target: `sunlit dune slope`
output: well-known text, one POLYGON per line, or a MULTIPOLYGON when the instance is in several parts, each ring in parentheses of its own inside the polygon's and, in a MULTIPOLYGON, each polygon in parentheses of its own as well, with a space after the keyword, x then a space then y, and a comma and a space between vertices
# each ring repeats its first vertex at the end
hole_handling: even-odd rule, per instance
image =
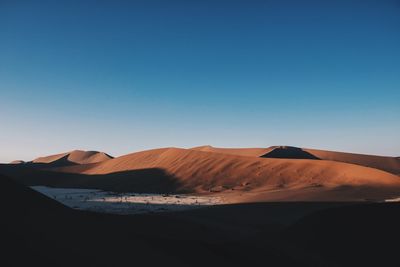
POLYGON ((206 146, 201 146, 192 148, 190 149, 200 151, 207 152, 211 152, 218 153, 235 155, 244 156, 259 157, 271 151, 273 149, 269 148, 221 148, 213 147, 208 145, 206 146))
POLYGON ((383 156, 370 155, 350 153, 330 151, 321 150, 313 149, 302 149, 308 152, 321 159, 328 160, 344 162, 349 163, 356 164, 368 167, 370 167, 382 170, 395 174, 400 175, 400 160, 399 158, 383 156))
POLYGON ((310 158, 335 161, 349 163, 379 169, 393 174, 400 175, 400 158, 393 157, 369 155, 321 150, 304 148, 300 148, 285 146, 272 146, 268 148, 220 148, 208 146, 202 146, 191 149, 195 150, 218 153, 238 155, 246 156, 259 157, 284 158, 297 158, 299 159, 310 158))

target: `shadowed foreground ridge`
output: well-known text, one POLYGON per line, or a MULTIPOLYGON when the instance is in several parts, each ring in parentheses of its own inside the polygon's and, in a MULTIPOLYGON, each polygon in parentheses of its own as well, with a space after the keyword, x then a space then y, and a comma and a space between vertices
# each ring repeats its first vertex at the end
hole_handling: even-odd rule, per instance
POLYGON ((285 233, 285 238, 296 244, 297 246, 322 258, 329 259, 339 266, 345 265, 350 266, 400 266, 400 261, 398 254, 398 242, 400 238, 400 205, 397 203, 386 204, 382 203, 375 204, 359 205, 354 205, 323 210, 311 214, 306 216, 288 228, 285 233))

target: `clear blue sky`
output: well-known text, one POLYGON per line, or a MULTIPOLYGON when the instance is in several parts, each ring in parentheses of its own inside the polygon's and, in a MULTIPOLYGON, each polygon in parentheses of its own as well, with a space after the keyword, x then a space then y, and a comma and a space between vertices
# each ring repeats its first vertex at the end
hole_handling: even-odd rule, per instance
POLYGON ((188 147, 207 144, 216 146, 263 147, 274 145, 289 145, 365 153, 400 156, 400 1, 227 1, 34 1, 0 0, 0 163, 16 159, 28 160, 37 156, 77 149, 102 150, 115 156, 139 150, 167 146, 188 147))

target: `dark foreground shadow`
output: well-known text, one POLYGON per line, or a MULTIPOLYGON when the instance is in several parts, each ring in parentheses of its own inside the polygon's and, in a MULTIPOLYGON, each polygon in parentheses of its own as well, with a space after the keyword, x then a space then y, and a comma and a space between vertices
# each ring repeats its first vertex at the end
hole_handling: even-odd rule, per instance
POLYGON ((399 266, 399 262, 396 243, 400 237, 400 206, 395 203, 366 204, 343 203, 261 203, 219 206, 183 212, 128 216, 101 214, 72 210, 10 179, 0 176, 0 208, 2 215, 0 223, 2 266, 115 266, 120 265, 171 266, 399 266))
POLYGON ((0 166, 1 172, 23 184, 30 186, 41 185, 52 187, 79 188, 83 188, 98 189, 107 191, 122 192, 151 193, 185 193, 185 191, 177 178, 162 169, 158 168, 141 169, 128 171, 118 172, 101 175, 89 175, 74 173, 68 173, 51 171, 25 165, 14 166, 5 164, 0 166))
POLYGON ((279 146, 281 147, 277 147, 271 151, 261 156, 263 158, 279 158, 298 159, 310 159, 319 160, 319 158, 308 152, 300 148, 287 146, 279 146))
POLYGON ((299 248, 297 252, 301 258, 307 255, 315 257, 320 262, 328 261, 334 265, 339 266, 400 266, 400 259, 398 256, 398 244, 400 236, 400 231, 399 227, 400 219, 400 203, 372 203, 370 204, 359 204, 322 210, 308 215, 293 224, 285 230, 284 237, 286 243, 294 247, 299 248))

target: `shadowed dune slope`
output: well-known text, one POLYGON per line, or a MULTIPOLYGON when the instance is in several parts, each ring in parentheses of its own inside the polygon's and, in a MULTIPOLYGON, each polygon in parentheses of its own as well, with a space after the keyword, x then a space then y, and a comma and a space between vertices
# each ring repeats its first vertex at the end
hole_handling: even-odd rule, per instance
MULTIPOLYGON (((2 212, 10 212, 14 214, 20 214, 25 212, 31 214, 36 214, 44 212, 51 212, 67 210, 67 208, 61 204, 53 200, 42 194, 30 189, 23 185, 18 183, 11 179, 2 175, 0 175, 1 192, 0 197, 1 202, 2 212)), ((8 215, 1 220, 7 220, 12 219, 8 215)))
MULTIPOLYGON (((248 192, 257 193, 271 191, 294 190, 308 188, 314 188, 318 191, 339 187, 354 188, 358 187, 377 188, 382 197, 395 196, 400 188, 400 181, 399 177, 383 171, 351 164, 321 160, 260 158, 231 155, 224 155, 216 153, 174 148, 165 148, 146 151, 130 154, 96 164, 66 167, 59 170, 66 172, 97 175, 141 169, 158 168, 179 180, 180 190, 187 192, 195 192, 199 193, 210 192, 248 192)), ((301 199, 306 199, 316 192, 310 191, 310 196, 302 195, 301 199)), ((367 192, 362 196, 368 198, 367 192)), ((264 195, 265 199, 269 197, 264 195)))
MULTIPOLYGON (((155 193, 160 193, 164 194, 172 192, 180 192, 180 181, 163 170, 158 168, 140 169, 119 172, 115 172, 107 174, 89 175, 77 173, 69 173, 56 171, 58 168, 45 169, 41 168, 33 168, 29 166, 25 166, 21 168, 14 168, 14 166, 0 165, 0 172, 1 172, 21 183, 28 186, 36 186, 41 185, 59 188, 84 188, 97 189, 115 192, 155 193)), ((74 165, 78 167, 82 165, 74 165)))
POLYGON ((287 146, 282 146, 274 148, 272 150, 265 154, 260 157, 267 158, 278 158, 299 159, 319 159, 319 158, 308 152, 300 148, 287 146))
POLYGON ((43 157, 36 158, 30 163, 46 164, 50 164, 54 166, 74 165, 77 164, 85 164, 96 163, 111 159, 114 158, 113 157, 103 152, 94 151, 90 151, 74 150, 74 151, 43 157))

